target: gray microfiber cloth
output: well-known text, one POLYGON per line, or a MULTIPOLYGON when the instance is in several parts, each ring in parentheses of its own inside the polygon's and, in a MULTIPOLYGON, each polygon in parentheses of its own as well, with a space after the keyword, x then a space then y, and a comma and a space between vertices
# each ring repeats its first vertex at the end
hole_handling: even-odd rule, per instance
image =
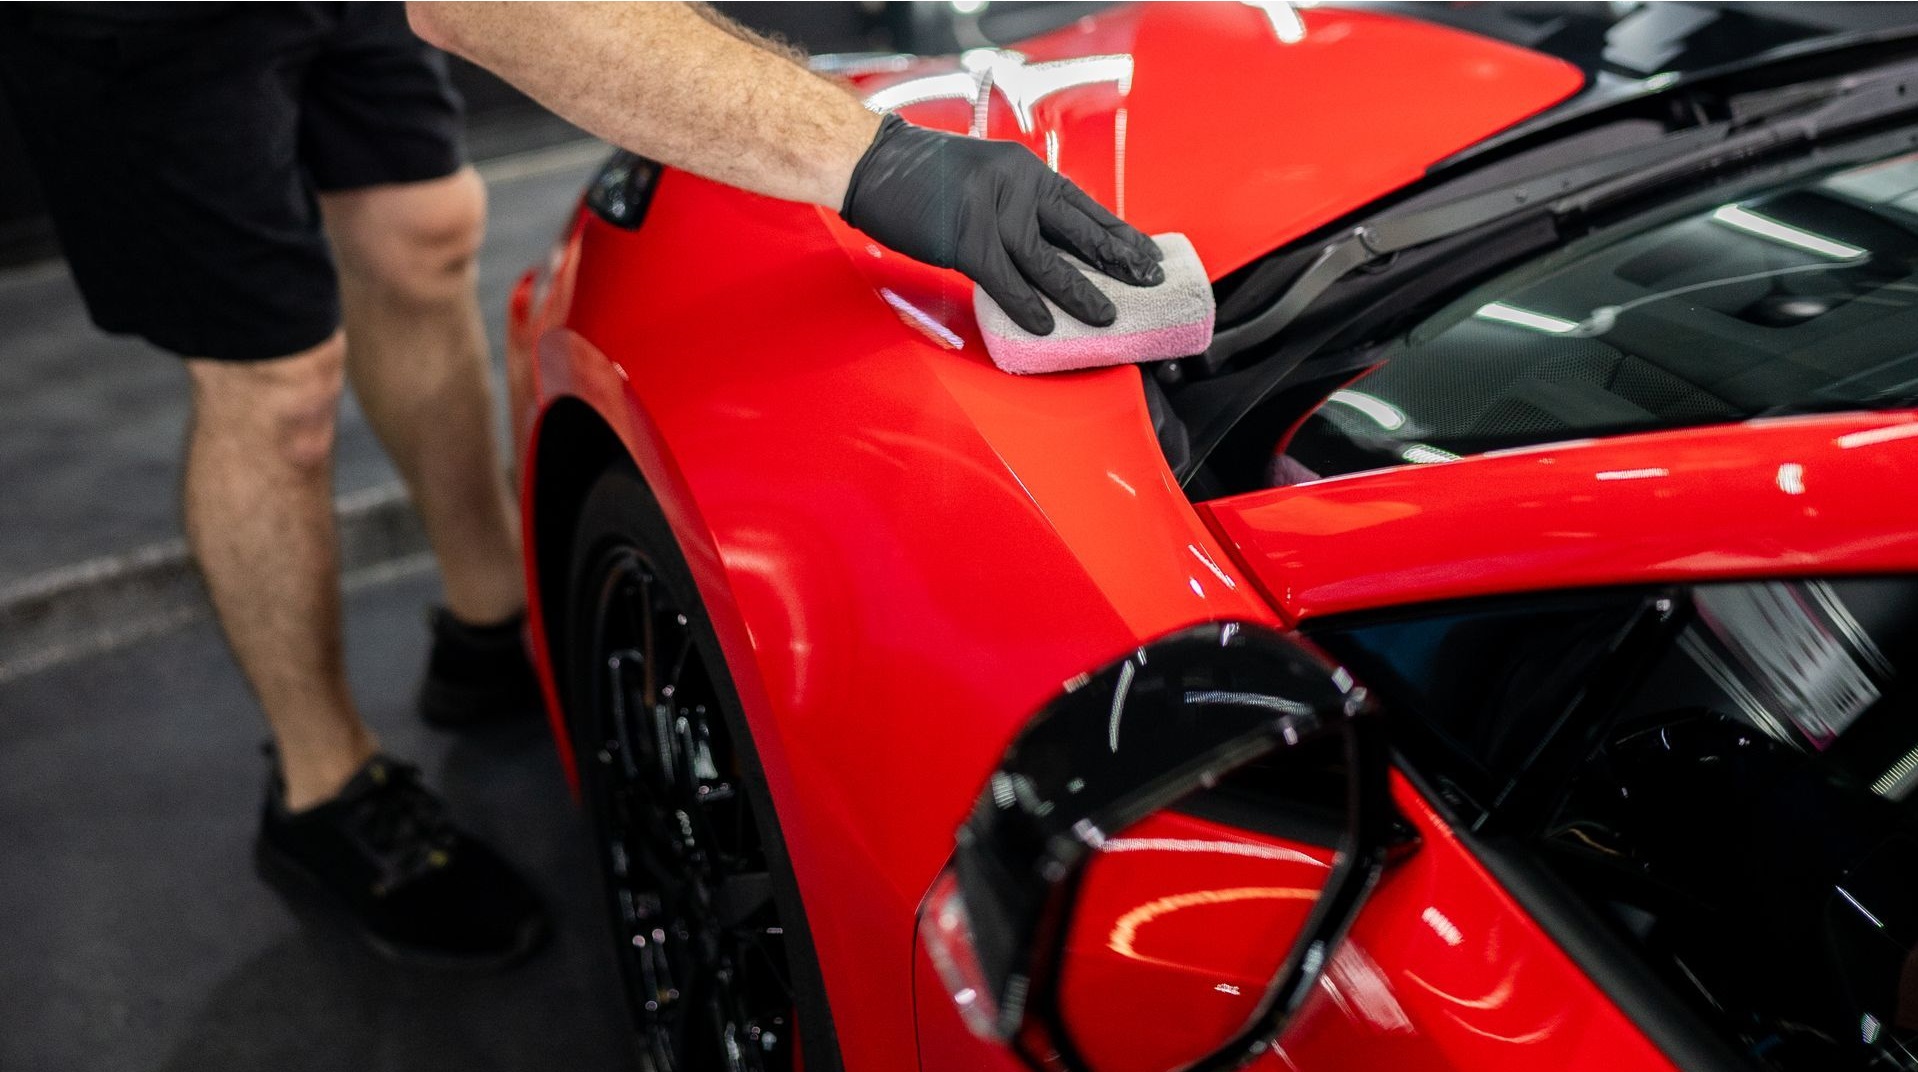
POLYGON ((1035 335, 1018 326, 983 290, 975 287, 974 305, 977 322, 992 361, 1005 372, 1024 374, 1064 371, 1197 355, 1209 347, 1214 329, 1215 303, 1208 276, 1187 236, 1172 232, 1152 236, 1163 253, 1164 282, 1152 287, 1133 286, 1093 270, 1069 255, 1065 258, 1113 302, 1118 314, 1111 326, 1095 327, 1081 323, 1041 296, 1054 316, 1054 329, 1050 335, 1035 335))

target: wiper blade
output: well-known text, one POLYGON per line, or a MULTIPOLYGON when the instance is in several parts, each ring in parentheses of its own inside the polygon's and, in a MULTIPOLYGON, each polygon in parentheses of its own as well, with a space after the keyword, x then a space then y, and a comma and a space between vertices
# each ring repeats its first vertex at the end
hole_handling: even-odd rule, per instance
POLYGON ((1527 210, 1549 211, 1555 200, 1615 180, 1647 166, 1650 161, 1687 153, 1689 145, 1720 146, 1725 142, 1723 126, 1688 129, 1647 148, 1476 194, 1442 205, 1358 226, 1325 245, 1320 254, 1274 302, 1243 322, 1218 330, 1204 357, 1208 372, 1215 371, 1228 357, 1270 340, 1289 326, 1332 285, 1357 270, 1413 248, 1475 230, 1527 210))
POLYGON ((1533 210, 1557 216, 1591 209, 1721 163, 1744 160, 1817 140, 1918 108, 1918 95, 1907 95, 1908 86, 1918 75, 1918 63, 1906 63, 1866 75, 1849 76, 1821 83, 1824 96, 1802 85, 1755 93, 1739 100, 1732 119, 1679 131, 1649 147, 1526 180, 1424 210, 1360 225, 1325 245, 1318 256, 1274 302, 1249 319, 1218 331, 1202 360, 1208 373, 1217 371, 1231 356, 1276 338, 1340 279, 1404 251, 1470 232, 1533 210))

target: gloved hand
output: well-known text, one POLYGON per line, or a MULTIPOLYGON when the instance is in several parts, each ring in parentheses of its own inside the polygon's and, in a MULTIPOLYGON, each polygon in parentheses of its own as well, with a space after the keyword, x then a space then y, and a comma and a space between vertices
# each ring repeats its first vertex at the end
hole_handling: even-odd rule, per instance
POLYGON ((1164 279, 1160 252, 1151 239, 1115 216, 1021 145, 971 138, 919 128, 889 113, 852 173, 841 215, 846 221, 892 249, 926 263, 956 269, 976 281, 1022 328, 1043 336, 1053 329, 1053 317, 1033 289, 1037 288, 1070 315, 1095 326, 1109 325, 1117 314, 1111 302, 1060 256, 1060 247, 1108 275, 1134 285, 1156 285, 1164 279))

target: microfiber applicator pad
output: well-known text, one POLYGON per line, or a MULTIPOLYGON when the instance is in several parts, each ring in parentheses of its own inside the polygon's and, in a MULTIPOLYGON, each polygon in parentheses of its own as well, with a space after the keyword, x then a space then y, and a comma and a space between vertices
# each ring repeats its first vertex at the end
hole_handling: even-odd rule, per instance
POLYGON ((1113 302, 1118 315, 1106 328, 1087 325, 1066 314, 1042 296, 1056 324, 1050 335, 1035 335, 1018 326, 982 289, 974 288, 975 315, 989 355, 1000 370, 1025 374, 1075 370, 1201 354, 1211 343, 1215 313, 1214 297, 1206 272, 1188 238, 1179 232, 1152 236, 1163 254, 1164 281, 1153 287, 1135 287, 1093 270, 1070 256, 1065 258, 1113 302))

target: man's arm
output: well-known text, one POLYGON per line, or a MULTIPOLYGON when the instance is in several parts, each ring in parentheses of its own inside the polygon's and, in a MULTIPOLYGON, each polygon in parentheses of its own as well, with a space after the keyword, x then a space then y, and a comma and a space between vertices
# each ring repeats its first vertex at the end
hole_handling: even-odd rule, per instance
POLYGON ((1080 320, 1107 325, 1116 313, 1108 299, 1059 257, 1061 247, 1108 274, 1141 286, 1163 279, 1155 246, 1020 146, 939 133, 874 115, 842 87, 812 73, 791 56, 707 9, 686 4, 514 3, 453 2, 408 4, 413 29, 427 41, 488 68, 573 123, 615 144, 695 174, 767 195, 830 207, 880 242, 921 261, 958 269, 975 280, 1023 327, 1042 334, 1051 331, 1052 317, 1034 288, 1080 320))
POLYGON ((705 177, 775 197, 840 209, 853 168, 871 142, 880 118, 840 87, 812 73, 793 58, 715 21, 719 17, 679 3, 537 3, 409 3, 409 19, 422 39, 490 69, 567 120, 609 142, 705 177))

